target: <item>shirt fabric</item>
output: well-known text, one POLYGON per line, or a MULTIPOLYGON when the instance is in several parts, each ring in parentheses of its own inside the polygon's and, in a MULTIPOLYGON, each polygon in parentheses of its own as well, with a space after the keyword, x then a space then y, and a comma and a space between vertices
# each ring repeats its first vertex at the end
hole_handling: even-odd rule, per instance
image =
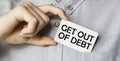
MULTIPOLYGON (((51 4, 60 8, 64 10, 68 17, 71 22, 75 23, 93 30, 99 33, 99 36, 97 40, 94 48, 92 52, 90 53, 83 52, 79 52, 77 51, 62 45, 58 43, 58 45, 56 46, 51 46, 43 47, 31 45, 10 45, 2 44, 0 45, 4 47, 0 47, 2 50, 1 49, 0 61, 120 61, 120 6, 120 0, 28 0, 26 1, 30 1, 36 5, 38 5, 51 4), (68 8, 71 7, 72 9, 68 8)), ((1 16, 4 12, 5 13, 16 6, 20 5, 21 4, 27 0, 0 0, 0 12, 1 16)), ((49 25, 51 26, 47 27, 48 30, 49 28, 47 35, 48 35, 53 38, 54 38, 55 32, 57 31, 57 27, 54 26, 55 21, 56 22, 60 22, 60 18, 54 16, 53 15, 51 21, 49 25)))

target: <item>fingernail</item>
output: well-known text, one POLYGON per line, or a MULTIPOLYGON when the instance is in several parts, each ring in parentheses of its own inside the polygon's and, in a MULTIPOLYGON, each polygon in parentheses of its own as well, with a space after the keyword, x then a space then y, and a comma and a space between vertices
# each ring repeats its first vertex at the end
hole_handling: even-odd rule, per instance
POLYGON ((35 36, 35 34, 27 33, 20 33, 21 36, 26 37, 31 37, 35 36))
POLYGON ((20 31, 24 34, 30 34, 31 33, 32 35, 32 32, 26 29, 27 30, 24 30, 20 31))

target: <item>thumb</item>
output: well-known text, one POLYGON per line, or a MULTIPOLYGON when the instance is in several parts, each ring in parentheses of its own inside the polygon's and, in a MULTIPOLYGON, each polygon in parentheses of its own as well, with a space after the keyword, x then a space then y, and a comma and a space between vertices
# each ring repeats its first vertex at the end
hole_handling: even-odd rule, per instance
POLYGON ((28 39, 27 43, 30 44, 43 46, 52 45, 56 45, 56 42, 51 38, 47 36, 41 36, 43 37, 39 36, 33 36, 35 37, 30 37, 32 38, 28 39))

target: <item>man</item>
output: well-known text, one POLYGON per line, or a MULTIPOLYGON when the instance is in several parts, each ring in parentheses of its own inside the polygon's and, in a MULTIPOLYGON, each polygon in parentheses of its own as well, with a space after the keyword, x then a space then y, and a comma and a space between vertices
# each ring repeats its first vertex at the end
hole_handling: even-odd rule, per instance
MULTIPOLYGON (((120 17, 120 10, 119 6, 120 4, 119 0, 99 0, 101 1, 95 0, 59 0, 33 0, 35 1, 31 0, 31 2, 35 3, 37 5, 51 4, 64 10, 68 17, 70 21, 93 30, 99 33, 99 37, 92 52, 91 53, 79 52, 64 46, 60 44, 56 45, 58 46, 54 46, 44 47, 23 45, 21 46, 10 46, 9 50, 8 55, 6 55, 3 59, 14 61, 28 61, 26 60, 33 61, 120 61, 120 54, 119 49, 120 51, 119 43, 120 43, 119 39, 120 31, 119 21, 120 17)), ((50 24, 52 29, 51 30, 47 35, 53 37, 54 39, 54 35, 57 30, 57 27, 54 26, 54 23, 59 22, 59 18, 58 18, 54 16, 51 19, 51 24, 50 24)), ((12 2, 17 2, 18 4, 18 1, 17 0, 12 2)), ((11 5, 15 5, 17 4, 13 4, 11 5)))

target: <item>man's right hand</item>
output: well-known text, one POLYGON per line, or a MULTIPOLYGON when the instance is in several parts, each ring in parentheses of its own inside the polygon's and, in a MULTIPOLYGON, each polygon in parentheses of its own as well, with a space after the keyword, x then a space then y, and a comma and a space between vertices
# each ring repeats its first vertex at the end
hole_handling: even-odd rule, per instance
POLYGON ((40 36, 39 34, 39 36, 36 34, 48 24, 50 20, 48 16, 47 17, 47 13, 51 13, 52 14, 57 15, 61 18, 67 20, 67 18, 64 12, 64 11, 59 8, 55 7, 51 5, 46 5, 36 6, 33 4, 29 2, 29 3, 24 4, 21 6, 15 8, 6 14, 2 16, 1 15, 0 21, 0 25, 3 25, 1 26, 0 26, 1 30, 0 28, 0 39, 4 41, 5 42, 13 44, 25 44, 25 43, 37 45, 43 46, 46 45, 56 45, 56 42, 54 40, 47 36, 40 36))

